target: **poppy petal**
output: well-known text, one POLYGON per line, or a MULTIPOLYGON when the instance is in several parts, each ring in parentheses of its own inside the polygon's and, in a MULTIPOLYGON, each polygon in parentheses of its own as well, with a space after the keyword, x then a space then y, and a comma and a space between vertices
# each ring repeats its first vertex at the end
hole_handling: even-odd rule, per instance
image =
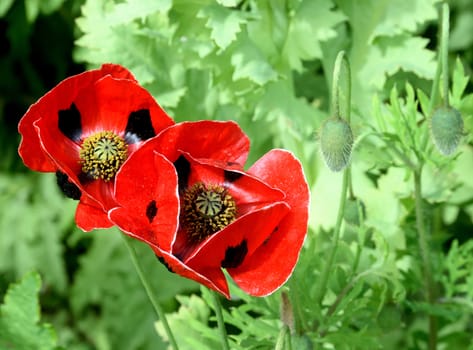
POLYGON ((51 164, 54 164, 55 169, 59 169, 69 177, 70 181, 80 187, 78 176, 81 172, 81 167, 79 155, 80 147, 76 142, 67 137, 55 127, 50 127, 44 118, 41 118, 34 123, 34 127, 39 140, 40 147, 50 160, 51 164))
MULTIPOLYGON (((114 206, 112 195, 114 183, 91 179, 83 175, 79 155, 80 149, 79 142, 73 139, 73 127, 78 122, 62 123, 62 130, 58 126, 61 112, 74 119, 80 118, 82 133, 82 138, 95 131, 111 130, 124 136, 126 129, 129 128, 132 137, 141 142, 142 135, 150 136, 149 129, 145 130, 141 126, 147 128, 152 127, 152 134, 174 123, 157 104, 149 93, 134 82, 129 80, 119 80, 106 76, 98 81, 88 89, 83 89, 69 108, 57 111, 56 115, 39 119, 34 123, 43 149, 62 172, 66 173, 71 182, 77 185, 81 191, 101 203, 106 212, 114 206)), ((139 147, 134 143, 128 150, 129 155, 139 147)))
MULTIPOLYGON (((181 164, 185 160, 187 165, 180 167, 186 169, 185 177, 177 167, 179 182, 179 189, 180 193, 197 183, 202 183, 208 185, 219 185, 225 188, 230 196, 234 199, 237 209, 237 216, 240 217, 246 214, 257 210, 271 203, 284 200, 284 194, 279 190, 269 186, 264 182, 255 177, 240 171, 228 170, 208 164, 192 158, 189 154, 182 155, 181 164), (182 183, 183 176, 188 179, 187 183, 182 183)), ((174 254, 185 260, 202 243, 190 241, 188 232, 181 226, 177 233, 172 250, 174 254)))
MULTIPOLYGON (((236 201, 237 206, 239 206, 239 210, 243 210, 243 206, 247 206, 251 204, 267 203, 271 202, 284 200, 285 196, 283 192, 276 188, 270 186, 256 177, 239 170, 235 170, 231 168, 227 169, 216 166, 208 162, 199 160, 188 154, 183 154, 184 158, 189 162, 189 172, 187 176, 188 181, 185 187, 190 187, 194 184, 200 182, 213 185, 220 185, 228 190, 228 191, 236 201)), ((178 176, 183 175, 178 172, 178 176)))
POLYGON ((162 250, 170 251, 178 225, 179 209, 179 199, 177 189, 177 177, 174 167, 168 160, 158 153, 137 151, 126 161, 116 176, 115 199, 119 207, 112 209, 109 213, 110 220, 128 234, 153 246, 159 246, 162 250))
POLYGON ((242 168, 247 158, 249 150, 249 140, 247 136, 235 122, 229 121, 214 121, 204 120, 195 122, 182 122, 170 127, 165 130, 155 139, 149 142, 146 146, 152 148, 162 154, 172 162, 175 162, 181 154, 180 151, 189 153, 195 158, 201 158, 224 162, 226 166, 237 165, 242 168))
POLYGON ((175 123, 156 102, 149 92, 134 82, 129 80, 118 80, 107 76, 95 82, 92 89, 81 90, 74 102, 82 116, 82 125, 84 136, 103 130, 112 131, 128 139, 133 143, 137 141, 143 141, 155 135, 167 127, 175 123))
POLYGON ((244 263, 246 259, 250 258, 253 254, 271 235, 278 225, 281 220, 290 210, 289 206, 283 202, 277 202, 239 218, 231 224, 212 236, 194 252, 192 256, 186 259, 185 263, 192 268, 197 271, 208 268, 236 268, 244 263))
POLYGON ((286 194, 285 201, 292 209, 279 223, 275 232, 269 237, 268 241, 257 249, 254 253, 238 267, 234 269, 228 269, 229 273, 240 288, 249 294, 256 296, 264 296, 273 292, 288 280, 293 271, 306 235, 308 222, 309 189, 300 163, 291 152, 276 149, 269 152, 254 164, 248 171, 264 180, 270 185, 280 189, 286 194))
POLYGON ((47 172, 52 172, 57 169, 55 164, 50 159, 47 154, 42 151, 37 133, 34 127, 34 122, 53 113, 55 115, 61 110, 68 109, 81 90, 90 87, 97 80, 107 75, 110 75, 118 79, 126 79, 135 80, 132 74, 122 66, 111 64, 104 64, 100 69, 92 70, 70 77, 64 80, 38 100, 35 104, 31 105, 28 110, 19 122, 18 130, 22 137, 19 149, 19 154, 25 165, 33 170, 47 172))
POLYGON ((169 270, 183 277, 191 279, 209 288, 219 292, 229 299, 230 297, 227 281, 223 272, 219 269, 210 269, 199 272, 192 269, 170 253, 160 250, 159 248, 153 247, 153 249, 157 255, 163 259, 169 270))
POLYGON ((87 232, 95 229, 102 228, 109 228, 113 226, 113 223, 111 223, 105 211, 99 206, 94 205, 92 201, 88 202, 83 197, 79 203, 76 209, 75 217, 76 225, 82 230, 87 232))

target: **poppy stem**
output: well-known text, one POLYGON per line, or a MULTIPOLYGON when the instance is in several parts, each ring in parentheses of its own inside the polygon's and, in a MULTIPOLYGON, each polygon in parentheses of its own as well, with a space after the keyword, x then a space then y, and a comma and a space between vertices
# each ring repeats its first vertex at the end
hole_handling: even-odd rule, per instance
POLYGON ((448 4, 444 3, 442 9, 441 39, 440 49, 442 70, 443 92, 443 101, 444 107, 449 107, 449 81, 448 58, 448 54, 449 32, 449 8, 448 4))
POLYGON ((350 124, 351 96, 351 71, 349 63, 345 53, 345 51, 340 51, 337 56, 334 65, 331 96, 332 96, 332 115, 337 118, 344 118, 348 124, 350 124), (341 111, 340 105, 346 108, 341 111))
POLYGON ((324 298, 329 277, 337 249, 339 241, 345 206, 348 188, 349 168, 346 168, 343 173, 342 186, 340 197, 338 212, 336 222, 334 230, 334 234, 330 251, 329 256, 325 264, 321 275, 319 287, 315 296, 315 300, 318 305, 322 304, 324 298))
POLYGON ((442 15, 441 13, 442 22, 440 30, 440 42, 439 55, 436 72, 434 78, 430 98, 428 114, 431 115, 437 104, 439 92, 440 79, 442 75, 443 87, 443 94, 444 96, 443 103, 446 108, 449 104, 448 97, 449 76, 448 71, 448 53, 449 31, 449 6, 445 3, 442 7, 442 15))
MULTIPOLYGON (((436 301, 436 294, 435 284, 432 275, 432 269, 427 229, 425 224, 425 220, 422 199, 422 166, 420 166, 414 173, 415 201, 416 223, 418 234, 418 242, 423 264, 424 280, 426 291, 426 298, 432 309, 435 305, 436 301)), ((428 350, 437 350, 437 341, 438 325, 437 318, 434 314, 430 313, 428 317, 429 328, 428 350)))
POLYGON ((288 327, 284 325, 283 325, 278 336, 274 350, 284 350, 284 346, 286 338, 286 336, 288 332, 288 327))
MULTIPOLYGON (((335 118, 340 119, 344 118, 348 126, 350 125, 351 99, 351 71, 349 62, 344 51, 340 51, 337 56, 334 64, 332 88, 332 112, 335 118), (340 107, 341 103, 344 108, 342 111, 340 107)), ((329 277, 339 242, 341 228, 349 186, 351 187, 350 164, 347 162, 343 175, 339 206, 336 222, 334 230, 334 235, 328 259, 321 274, 320 284, 315 296, 315 300, 318 305, 322 304, 329 277)), ((350 151, 351 153, 351 144, 350 151)))
POLYGON ((131 257, 134 266, 137 273, 146 292, 149 299, 152 304, 157 315, 159 319, 162 323, 172 349, 178 350, 178 346, 167 320, 165 313, 155 297, 150 284, 147 279, 142 267, 137 256, 136 252, 131 243, 131 238, 130 238, 124 234, 122 234, 123 239, 126 245, 131 257))
POLYGON ((217 317, 217 322, 220 333, 221 342, 223 350, 230 350, 229 344, 228 343, 227 334, 224 322, 221 303, 220 302, 220 297, 218 293, 214 291, 211 291, 214 301, 216 317, 217 317))

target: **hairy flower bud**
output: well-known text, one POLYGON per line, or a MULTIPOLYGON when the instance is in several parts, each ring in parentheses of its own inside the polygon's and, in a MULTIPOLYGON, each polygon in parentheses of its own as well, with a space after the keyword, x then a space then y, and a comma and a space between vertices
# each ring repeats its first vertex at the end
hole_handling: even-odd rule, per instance
POLYGON ((320 142, 322 154, 327 165, 332 171, 339 171, 343 169, 348 165, 352 151, 353 141, 353 136, 352 131, 349 125, 345 120, 338 118, 328 118, 323 124, 320 131, 320 142))
POLYGON ((443 155, 447 156, 453 153, 457 149, 463 130, 463 120, 459 111, 450 107, 439 107, 433 114, 431 121, 431 130, 433 141, 437 148, 443 155))

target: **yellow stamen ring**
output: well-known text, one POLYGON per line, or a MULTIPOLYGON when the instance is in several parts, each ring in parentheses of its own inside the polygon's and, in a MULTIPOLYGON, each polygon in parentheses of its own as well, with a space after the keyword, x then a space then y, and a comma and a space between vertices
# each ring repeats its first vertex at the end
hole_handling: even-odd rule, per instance
POLYGON ((90 136, 85 139, 82 144, 79 156, 80 156, 82 167, 82 171, 95 179, 103 179, 104 181, 108 181, 112 179, 118 171, 120 167, 127 158, 127 145, 123 138, 110 131, 101 131, 90 136))
POLYGON ((236 204, 233 198, 226 189, 218 185, 206 185, 200 182, 195 184, 190 188, 186 190, 182 197, 183 205, 183 209, 181 215, 181 223, 192 241, 200 241, 222 229, 235 220, 237 212, 236 204))

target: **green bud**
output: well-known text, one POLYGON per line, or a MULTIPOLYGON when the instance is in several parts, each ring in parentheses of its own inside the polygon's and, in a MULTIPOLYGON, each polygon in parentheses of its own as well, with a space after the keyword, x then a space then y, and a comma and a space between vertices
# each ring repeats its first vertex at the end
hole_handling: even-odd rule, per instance
POLYGON ((320 143, 322 154, 327 165, 332 171, 339 171, 343 169, 348 165, 352 151, 353 141, 353 135, 350 126, 345 120, 338 118, 328 118, 323 124, 320 131, 320 143))
POLYGON ((463 132, 463 120, 459 111, 450 107, 439 107, 433 114, 431 121, 431 130, 433 141, 440 153, 447 156, 453 153, 457 148, 463 132))
POLYGON ((366 211, 364 203, 360 199, 354 198, 348 198, 345 204, 344 215, 344 220, 349 224, 355 226, 359 226, 362 220, 366 219, 366 211), (360 215, 361 212, 361 217, 360 215))

